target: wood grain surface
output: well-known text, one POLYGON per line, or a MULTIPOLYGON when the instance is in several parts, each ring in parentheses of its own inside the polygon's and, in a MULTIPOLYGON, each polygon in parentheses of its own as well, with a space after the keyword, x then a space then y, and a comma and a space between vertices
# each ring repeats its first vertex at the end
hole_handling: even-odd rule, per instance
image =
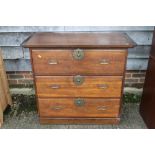
POLYGON ((40 99, 39 97, 38 101, 39 105, 39 112, 41 117, 118 117, 119 113, 120 101, 119 99, 111 99, 93 98, 83 98, 84 102, 84 105, 76 105, 75 102, 75 98, 60 98, 44 99, 40 99))
POLYGON ((37 96, 40 97, 119 97, 121 96, 122 82, 122 76, 83 76, 84 80, 84 82, 80 85, 76 85, 73 81, 74 76, 37 76, 35 77, 37 92, 37 96))
POLYGON ((120 118, 54 118, 50 117, 48 118, 44 117, 40 117, 39 119, 41 124, 119 124, 120 120, 120 118))
POLYGON ((105 33, 99 32, 101 33, 94 32, 88 33, 90 32, 61 32, 57 33, 51 32, 46 32, 42 33, 37 33, 35 34, 22 44, 23 47, 43 47, 43 48, 47 47, 56 48, 54 47, 63 48, 73 47, 95 48, 127 48, 132 47, 136 45, 125 33, 105 33))
POLYGON ((3 60, 1 49, 0 50, 0 74, 2 82, 2 86, 0 87, 3 87, 3 91, 6 99, 6 103, 4 104, 8 105, 7 104, 11 105, 12 103, 12 99, 10 93, 9 86, 6 73, 5 68, 5 66, 3 60))
POLYGON ((74 75, 78 74, 85 75, 122 75, 124 71, 125 66, 125 62, 127 54, 127 50, 115 50, 111 49, 107 50, 103 49, 92 49, 94 50, 88 49, 83 49, 84 57, 82 60, 76 60, 73 56, 73 51, 75 51, 70 49, 66 50, 61 49, 55 50, 40 49, 38 50, 32 50, 32 55, 34 70, 34 74, 37 75, 74 75))

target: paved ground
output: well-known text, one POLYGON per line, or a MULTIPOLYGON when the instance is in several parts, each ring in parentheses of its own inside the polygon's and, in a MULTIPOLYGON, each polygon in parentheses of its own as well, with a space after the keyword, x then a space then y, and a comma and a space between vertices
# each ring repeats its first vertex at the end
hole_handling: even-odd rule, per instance
POLYGON ((16 114, 14 111, 13 115, 10 110, 6 111, 4 117, 4 123, 2 127, 2 128, 7 129, 38 129, 42 128, 57 129, 98 129, 115 129, 119 128, 124 129, 145 129, 146 127, 140 115, 139 114, 139 103, 125 103, 123 106, 122 116, 121 123, 118 125, 40 125, 39 123, 37 114, 35 106, 31 111, 25 111, 25 108, 22 109, 19 114, 16 114))

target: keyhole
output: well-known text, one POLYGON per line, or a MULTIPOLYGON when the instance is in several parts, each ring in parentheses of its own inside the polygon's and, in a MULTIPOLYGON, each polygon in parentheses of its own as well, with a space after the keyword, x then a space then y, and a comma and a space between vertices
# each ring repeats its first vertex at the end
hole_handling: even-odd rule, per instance
POLYGON ((80 57, 80 55, 81 55, 79 51, 78 50, 77 56, 80 57))
POLYGON ((79 104, 82 102, 78 101, 78 105, 79 104))
POLYGON ((80 82, 80 79, 77 79, 78 82, 80 82))

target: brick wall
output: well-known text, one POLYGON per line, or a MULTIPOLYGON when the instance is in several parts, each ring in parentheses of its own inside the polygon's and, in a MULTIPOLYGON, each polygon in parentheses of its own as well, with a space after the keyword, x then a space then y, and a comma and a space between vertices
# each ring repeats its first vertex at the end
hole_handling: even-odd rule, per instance
POLYGON ((128 71, 126 72, 125 83, 125 87, 130 87, 143 88, 143 83, 144 85, 146 71, 128 71))
POLYGON ((16 88, 29 87, 33 87, 33 77, 32 72, 7 72, 7 75, 10 88, 16 88))
MULTIPOLYGON (((33 87, 33 77, 32 72, 7 72, 8 81, 9 81, 10 88, 12 88, 33 87)), ((128 71, 126 72, 125 83, 125 87, 131 87, 142 88, 144 83, 145 77, 145 71, 128 71)))

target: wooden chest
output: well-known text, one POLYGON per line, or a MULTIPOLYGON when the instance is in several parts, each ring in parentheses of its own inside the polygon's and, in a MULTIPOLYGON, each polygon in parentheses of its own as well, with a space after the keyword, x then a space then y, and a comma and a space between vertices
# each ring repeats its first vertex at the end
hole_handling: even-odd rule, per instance
POLYGON ((26 41, 23 43, 23 47, 30 48, 33 72, 36 89, 36 93, 40 123, 67 124, 65 123, 78 124, 115 124, 119 122, 123 90, 124 79, 127 56, 127 49, 132 47, 136 44, 125 34, 119 33, 79 33, 36 33, 26 41))

